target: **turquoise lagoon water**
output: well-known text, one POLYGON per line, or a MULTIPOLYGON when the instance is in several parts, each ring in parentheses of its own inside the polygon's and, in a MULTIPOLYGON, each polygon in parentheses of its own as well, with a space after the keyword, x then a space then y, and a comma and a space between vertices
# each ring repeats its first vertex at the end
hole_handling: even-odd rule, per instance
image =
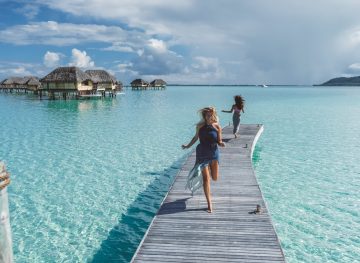
MULTIPOLYGON (((246 111, 242 118, 242 123, 264 123, 265 130, 257 144, 254 155, 255 170, 288 262, 360 262, 360 256, 360 154, 360 88, 280 87, 261 88, 253 87, 187 87, 169 87, 164 91, 135 91, 127 90, 125 95, 112 99, 92 101, 41 101, 30 95, 11 95, 0 93, 0 159, 5 161, 12 177, 12 184, 8 187, 15 258, 16 262, 129 262, 187 153, 181 149, 180 145, 189 141, 194 133, 194 125, 198 120, 197 109, 211 104, 219 109, 229 109, 234 94, 242 94, 246 100, 246 111)), ((228 124, 232 114, 219 113, 222 125, 228 124)))

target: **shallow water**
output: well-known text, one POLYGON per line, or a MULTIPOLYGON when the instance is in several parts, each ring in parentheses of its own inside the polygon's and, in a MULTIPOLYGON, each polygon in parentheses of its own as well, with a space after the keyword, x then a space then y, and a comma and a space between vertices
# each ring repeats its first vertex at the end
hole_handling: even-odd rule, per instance
MULTIPOLYGON (((187 87, 169 87, 164 91, 136 91, 126 90, 126 94, 113 99, 81 101, 41 101, 30 95, 12 95, 0 93, 1 140, 0 159, 5 161, 12 176, 12 183, 9 188, 10 208, 15 258, 16 262, 129 262, 187 152, 181 149, 180 145, 190 140, 199 117, 196 112, 200 107, 212 105, 222 110, 231 108, 233 94, 242 94, 246 100, 246 111, 242 118, 242 123, 263 123, 266 128, 258 143, 254 155, 255 170, 288 262, 349 262, 360 261, 360 239, 357 234, 360 230, 360 164, 357 160, 360 155, 359 139, 360 89, 353 88, 287 87, 258 88, 254 87, 187 87)), ((219 113, 222 125, 228 124, 232 114, 219 113)))

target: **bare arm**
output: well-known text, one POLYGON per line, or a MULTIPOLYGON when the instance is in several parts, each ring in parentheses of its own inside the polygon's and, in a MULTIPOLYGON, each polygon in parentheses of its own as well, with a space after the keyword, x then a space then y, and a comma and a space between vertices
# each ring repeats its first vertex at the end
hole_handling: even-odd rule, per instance
POLYGON ((232 113, 234 108, 234 104, 231 109, 232 110, 226 111, 227 110, 222 110, 222 112, 228 113, 232 113))
POLYGON ((184 145, 182 145, 182 148, 185 149, 190 148, 198 139, 198 134, 200 127, 201 126, 197 126, 196 129, 196 133, 192 139, 189 143, 190 144, 184 145))

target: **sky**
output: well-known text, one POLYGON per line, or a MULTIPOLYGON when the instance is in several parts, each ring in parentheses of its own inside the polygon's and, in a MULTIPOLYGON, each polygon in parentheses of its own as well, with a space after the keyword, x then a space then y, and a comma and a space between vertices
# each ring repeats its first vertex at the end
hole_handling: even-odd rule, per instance
POLYGON ((59 66, 76 66, 82 69, 105 69, 114 75, 126 85, 137 77, 150 81, 156 78, 161 78, 171 84, 277 84, 285 85, 298 84, 310 85, 322 83, 334 77, 360 75, 360 0, 298 0, 184 0, 178 1, 162 0, 59 0, 9 1, 0 0, 0 80, 12 76, 25 76, 32 75, 43 77, 59 66))

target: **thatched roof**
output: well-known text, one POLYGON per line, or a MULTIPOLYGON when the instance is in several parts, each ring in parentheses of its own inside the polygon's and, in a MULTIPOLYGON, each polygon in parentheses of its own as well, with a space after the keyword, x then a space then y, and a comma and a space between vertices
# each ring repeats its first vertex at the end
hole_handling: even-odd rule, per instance
POLYGON ((152 87, 153 86, 165 86, 167 84, 164 80, 160 79, 156 79, 154 80, 150 83, 152 87))
POLYGON ((110 83, 115 84, 116 82, 116 78, 112 75, 107 72, 108 71, 102 70, 86 70, 85 73, 89 75, 94 83, 110 83))
POLYGON ((77 67, 60 67, 58 68, 57 68, 53 71, 40 80, 40 82, 82 82, 87 80, 91 80, 91 77, 87 74, 77 67))
POLYGON ((36 77, 30 77, 26 83, 26 85, 31 86, 40 86, 41 84, 38 78, 36 77))
POLYGON ((6 85, 11 85, 20 84, 24 84, 23 82, 23 78, 21 77, 9 77, 11 78, 7 78, 6 80, 3 80, 5 81, 1 84, 6 85))
POLYGON ((142 79, 136 79, 131 82, 131 86, 145 86, 150 84, 146 81, 142 79))

